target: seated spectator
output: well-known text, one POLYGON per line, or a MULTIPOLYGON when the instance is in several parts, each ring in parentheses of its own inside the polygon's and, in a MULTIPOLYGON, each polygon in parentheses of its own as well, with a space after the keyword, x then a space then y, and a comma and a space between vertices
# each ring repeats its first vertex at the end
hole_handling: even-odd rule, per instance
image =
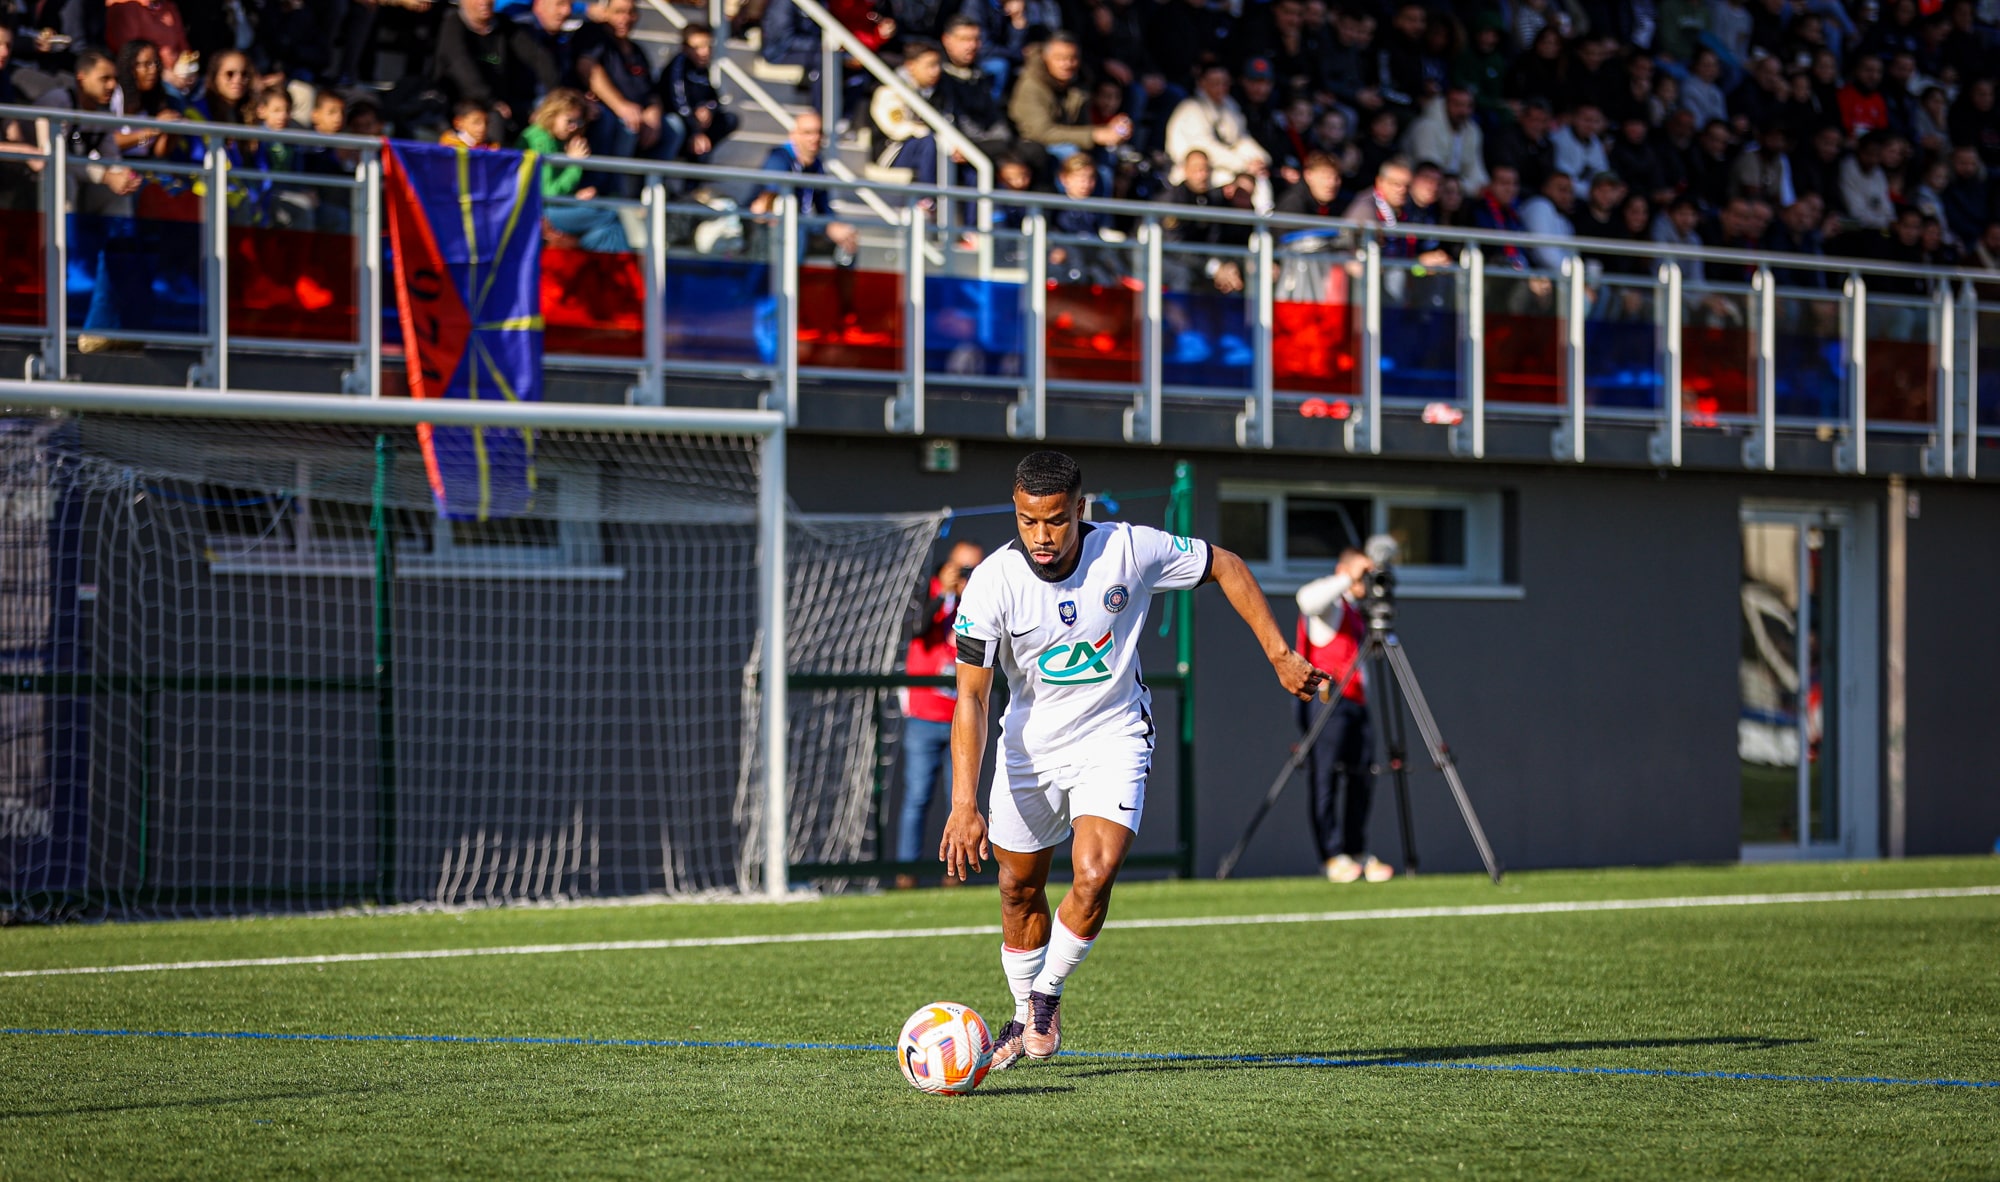
MULTIPOLYGON (((877 89, 870 104, 870 116, 885 142, 877 162, 911 170, 913 183, 951 182, 950 172, 940 178, 937 142, 931 129, 893 87, 884 86, 877 89)), ((942 50, 935 44, 911 40, 904 42, 905 60, 896 72, 900 80, 921 99, 934 106, 942 73, 942 50)))
MULTIPOLYGON (((1907 207, 1894 214, 1889 233, 1873 240, 1870 256, 1880 261, 1916 269, 1926 269, 1936 264, 1926 256, 1923 244, 1924 216, 1915 207, 1907 207)), ((1877 275, 1868 277, 1868 288, 1871 293, 1913 296, 1929 295, 1932 279, 1913 275, 1877 275)), ((1897 308, 1889 311, 1905 315, 1916 310, 1897 308)))
POLYGON ((1713 121, 1704 127, 1696 142, 1688 167, 1688 187, 1707 209, 1719 209, 1728 199, 1731 172, 1735 157, 1733 141, 1727 123, 1722 121, 1713 121))
MULTIPOLYGON (((1092 201, 1098 182, 1097 170, 1088 157, 1078 153, 1064 159, 1059 169, 1060 190, 1071 202, 1054 208, 1048 218, 1049 233, 1066 237, 1103 239, 1112 228, 1110 216, 1092 201)), ((1120 251, 1069 243, 1050 247, 1048 276, 1050 283, 1107 287, 1119 285, 1128 274, 1120 251)))
POLYGON ((1843 212, 1850 221, 1862 227, 1875 230, 1887 230, 1895 218, 1894 209, 1883 161, 1887 132, 1872 132, 1863 136, 1852 155, 1842 160, 1839 169, 1839 188, 1843 212))
POLYGON ((1443 95, 1426 101, 1421 116, 1412 122, 1403 135, 1403 151, 1416 161, 1436 163, 1445 173, 1459 176, 1466 186, 1476 191, 1484 188, 1489 178, 1485 164, 1483 132, 1474 117, 1474 100, 1471 91, 1454 84, 1443 95))
MULTIPOLYGON (((1522 222, 1528 233, 1554 238, 1570 238, 1575 236, 1575 228, 1570 216, 1575 210, 1574 188, 1570 177, 1564 173, 1551 171, 1545 179, 1540 192, 1523 203, 1520 208, 1522 222)), ((1554 245, 1537 245, 1528 249, 1534 268, 1553 273, 1560 269, 1564 253, 1561 247, 1554 245)))
POLYGON ((1602 112, 1595 105, 1585 104, 1572 109, 1567 118, 1549 135, 1554 151, 1553 168, 1570 176, 1576 185, 1588 185, 1592 177, 1610 167, 1603 139, 1604 123, 1602 112))
POLYGON ((943 75, 939 83, 939 110, 959 131, 991 158, 1011 150, 1015 138, 992 79, 981 66, 985 50, 980 22, 963 13, 946 24, 942 42, 944 52, 943 75))
POLYGON ((1798 193, 1792 177, 1788 133, 1782 124, 1772 123, 1762 127, 1755 148, 1739 155, 1730 175, 1729 196, 1767 201, 1780 209, 1795 203, 1798 193))
POLYGON ((444 145, 472 150, 493 148, 494 144, 490 142, 491 118, 486 108, 476 102, 461 100, 453 106, 450 126, 441 136, 439 142, 444 145))
POLYGON ((1880 88, 1883 78, 1882 64, 1879 58, 1864 56, 1854 67, 1852 80, 1838 92, 1838 109, 1842 125, 1850 139, 1858 140, 1871 132, 1888 129, 1889 123, 1888 103, 1880 88))
POLYGON ((1238 22, 1229 6, 1210 3, 1206 0, 1167 0, 1151 11, 1147 25, 1149 55, 1167 85, 1178 89, 1183 96, 1195 86, 1200 68, 1219 46, 1232 45, 1238 22))
POLYGON ((1525 190, 1539 192, 1543 180, 1555 169, 1554 146, 1550 139, 1551 113, 1547 103, 1530 100, 1522 105, 1518 121, 1500 132, 1489 144, 1486 163, 1490 169, 1505 165, 1513 169, 1525 190))
POLYGON ((1575 231, 1579 236, 1602 239, 1620 239, 1626 236, 1622 220, 1622 207, 1628 191, 1621 179, 1614 173, 1602 171, 1593 176, 1588 185, 1586 201, 1570 210, 1575 231))
POLYGON ((1386 161, 1401 154, 1398 145, 1401 128, 1399 116, 1394 108, 1384 107, 1368 115, 1364 127, 1364 133, 1356 145, 1359 155, 1359 163, 1353 174, 1345 178, 1352 188, 1364 189, 1373 185, 1376 174, 1386 161))
MULTIPOLYGON (((116 135, 104 128, 41 121, 36 123, 39 150, 45 155, 52 150, 50 135, 64 135, 70 164, 65 181, 67 207, 79 220, 76 231, 89 224, 97 248, 92 252, 81 236, 72 246, 93 254, 94 284, 78 347, 84 353, 133 350, 136 346, 111 340, 102 334, 138 325, 144 317, 135 304, 151 289, 133 215, 132 195, 141 187, 141 177, 123 164, 116 135)), ((107 114, 118 86, 115 62, 101 50, 87 49, 78 55, 75 74, 69 81, 44 93, 33 105, 43 108, 107 114)), ((30 166, 39 173, 46 163, 37 160, 30 166)))
POLYGON ((1975 147, 1967 145, 1952 149, 1949 161, 1949 176, 1941 197, 1944 218, 1951 234, 1966 247, 1979 240, 1992 217, 1993 207, 1991 178, 1975 147))
MULTIPOLYGON (((1501 165, 1492 170, 1487 185, 1473 204, 1472 224, 1478 228, 1510 234, 1527 233, 1518 208, 1519 182, 1518 174, 1511 166, 1501 165)), ((1501 248, 1505 264, 1513 269, 1523 269, 1527 265, 1525 257, 1516 247, 1508 245, 1501 248)))
POLYGON ((504 125, 512 126, 515 114, 509 102, 516 80, 527 67, 517 56, 517 43, 513 28, 496 20, 493 0, 460 0, 455 12, 447 12, 440 22, 430 75, 451 100, 476 102, 498 116, 504 125))
POLYGON ((1948 93, 1941 84, 1932 83, 1923 87, 1912 115, 1910 133, 1911 140, 1924 152, 1941 155, 1950 151, 1952 144, 1949 132, 1948 93))
MULTIPOLYGON (((1684 194, 1672 200, 1668 207, 1655 215, 1650 236, 1652 241, 1666 245, 1699 249, 1704 244, 1699 232, 1700 210, 1698 203, 1690 196, 1684 194)), ((1703 263, 1697 259, 1684 259, 1681 263, 1683 278, 1688 281, 1699 282, 1705 278, 1703 263)))
POLYGON ((1341 172, 1332 157, 1316 151, 1307 157, 1302 168, 1302 180, 1282 194, 1275 203, 1274 213, 1332 218, 1339 216, 1338 202, 1341 185, 1341 172))
POLYGON ((1530 47, 1512 61, 1502 85, 1507 97, 1522 102, 1536 100, 1554 106, 1563 91, 1563 37, 1554 27, 1545 26, 1537 32, 1530 47))
POLYGON ((181 57, 191 51, 185 23, 175 0, 104 0, 104 42, 113 53, 120 52, 129 41, 142 38, 157 46, 164 68, 171 73, 181 57))
MULTIPOLYGON (((1249 177, 1239 185, 1215 186, 1206 154, 1194 149, 1182 162, 1183 180, 1166 191, 1163 200, 1172 206, 1209 209, 1249 208, 1249 177)), ((1205 286, 1221 294, 1236 294, 1244 289, 1244 274, 1239 260, 1233 256, 1209 256, 1190 266, 1187 252, 1172 252, 1166 265, 1179 272, 1172 285, 1173 291, 1205 286)), ((1170 216, 1161 221, 1168 242, 1183 244, 1243 246, 1249 241, 1250 228, 1208 220, 1188 220, 1170 216)))
POLYGON ((344 132, 346 121, 346 101, 337 91, 330 89, 321 89, 316 92, 310 112, 310 125, 313 131, 322 135, 336 135, 344 132))
POLYGON ((993 84, 993 101, 1004 106, 1013 81, 1017 79, 1026 61, 1028 47, 1062 28, 1062 10, 1055 0, 969 0, 963 12, 981 22, 982 55, 978 64, 993 84))
MULTIPOLYGON (((2000 273, 2000 220, 1987 224, 1971 251, 1965 263, 1989 272, 2000 273)), ((1980 298, 1987 301, 1994 298, 1993 290, 1982 284, 1980 298)))
MULTIPOLYGON (((797 198, 801 228, 801 257, 830 255, 837 266, 852 266, 859 248, 859 232, 850 224, 834 220, 830 194, 824 189, 803 184, 789 189, 797 198)), ((762 166, 762 171, 800 176, 826 176, 823 158, 824 124, 818 112, 807 111, 796 116, 787 142, 771 149, 762 166)), ((780 189, 774 186, 761 189, 751 199, 750 210, 763 215, 773 211, 780 189)))
MULTIPOLYGON (((1227 67, 1213 63, 1202 71, 1196 93, 1180 103, 1167 123, 1166 146, 1169 157, 1178 162, 1197 149, 1205 154, 1216 182, 1225 186, 1242 173, 1260 179, 1268 176, 1271 161, 1268 152, 1250 133, 1242 111, 1230 93, 1231 76, 1227 67)), ((1269 186, 1265 183, 1260 207, 1270 209, 1269 186)), ((1183 178, 1178 163, 1169 180, 1176 183, 1183 178)))
MULTIPOLYGON (((117 57, 118 89, 111 106, 119 114, 170 121, 179 120, 181 116, 164 83, 163 63, 156 46, 141 37, 126 42, 117 57)), ((121 152, 127 156, 142 155, 165 157, 172 149, 173 137, 150 131, 121 130, 117 135, 121 152)))
POLYGON ((322 25, 319 5, 303 0, 267 0, 257 18, 252 51, 261 73, 311 82, 326 76, 334 63, 336 50, 322 25))
MULTIPOLYGON (((1775 254, 1820 257, 1825 256, 1825 216, 1823 204, 1816 195, 1807 194, 1785 207, 1779 218, 1774 221, 1765 238, 1765 249, 1775 254)), ((1774 259, 1773 275, 1779 286, 1818 290, 1832 287, 1834 278, 1827 272, 1808 268, 1779 266, 1774 259)))
MULTIPOLYGON (((1649 242, 1653 204, 1642 194, 1634 192, 1628 194, 1619 205, 1614 224, 1616 233, 1612 236, 1623 242, 1649 242)), ((1604 273, 1647 278, 1653 277, 1657 269, 1657 259, 1646 255, 1617 254, 1601 256, 1600 261, 1604 273)), ((1650 316, 1650 305, 1644 293, 1624 288, 1615 307, 1616 314, 1627 320, 1650 316)))
MULTIPOLYGON (((240 51, 227 50, 210 56, 203 84, 197 93, 183 108, 183 115, 190 120, 224 124, 243 124, 251 121, 247 107, 251 95, 253 76, 252 64, 248 56, 240 51)), ((201 141, 196 141, 195 158, 198 162, 202 157, 201 141)))
MULTIPOLYGON (((1768 207, 1759 202, 1739 198, 1728 201, 1721 207, 1703 239, 1705 245, 1715 248, 1755 252, 1760 250, 1770 222, 1768 207)), ((1757 269, 1754 263, 1719 263, 1709 262, 1704 268, 1706 278, 1712 281, 1733 283, 1748 286, 1753 280, 1757 269)))
POLYGON ((1635 118, 1624 121, 1607 152, 1607 167, 1626 181, 1632 191, 1658 201, 1671 194, 1673 187, 1667 180, 1667 172, 1656 153, 1651 129, 1643 119, 1635 118))
POLYGON ((2000 113, 1996 113, 1995 80, 1990 77, 1979 77, 1967 84, 1949 110, 1948 121, 1951 142, 1955 145, 1969 144, 1975 146, 1988 169, 2000 169, 2000 113))
POLYGON ((740 122, 735 114, 723 109, 713 78, 712 57, 715 33, 707 24, 692 23, 682 30, 682 50, 659 74, 658 89, 663 108, 663 137, 681 136, 683 158, 706 163, 717 145, 734 132, 740 122))
MULTIPOLYGON (((630 38, 637 25, 636 0, 606 0, 603 21, 591 25, 578 35, 575 47, 578 71, 591 96, 606 108, 590 123, 591 147, 595 156, 672 160, 678 157, 682 142, 677 130, 664 124, 665 109, 643 50, 630 38)), ((640 177, 632 174, 599 173, 593 183, 609 195, 634 197, 640 189, 640 177)))
POLYGON ((1088 155, 1123 144, 1132 137, 1132 122, 1124 117, 1104 126, 1090 127, 1087 114, 1088 94, 1079 81, 1081 62, 1077 41, 1066 34, 1056 34, 1045 43, 1039 56, 1024 67, 1007 110, 1018 132, 1022 147, 1035 144, 1046 157, 1061 161, 1080 153, 1088 155))
POLYGON ((1099 0, 1090 6, 1082 37, 1086 57, 1100 78, 1119 86, 1135 127, 1134 145, 1142 151, 1159 146, 1166 117, 1186 94, 1185 89, 1169 86, 1153 60, 1145 39, 1144 18, 1154 8, 1150 2, 1143 5, 1134 0, 1099 0))
POLYGON ((1820 196, 1830 212, 1843 212, 1839 192, 1839 171, 1843 158, 1843 133, 1837 124, 1818 127, 1803 147, 1792 156, 1794 186, 1801 193, 1812 193, 1820 196))
POLYGON ((521 66, 509 101, 519 109, 534 111, 545 96, 556 88, 570 85, 575 71, 575 34, 569 27, 572 5, 569 0, 533 0, 528 12, 518 15, 511 31, 515 43, 514 58, 521 66))
POLYGON ((1712 122, 1722 122, 1726 125, 1729 118, 1727 103, 1719 82, 1723 72, 1721 60, 1713 50, 1704 48, 1696 52, 1687 77, 1680 84, 1680 106, 1693 114, 1697 125, 1705 127, 1712 122))
POLYGON ((1754 58, 1744 79, 1730 92, 1728 105, 1732 130, 1738 137, 1746 139, 1754 137, 1760 128, 1782 123, 1786 107, 1791 97, 1791 90, 1779 60, 1767 53, 1754 58))
POLYGON ((1452 83, 1465 88, 1474 96, 1475 109, 1486 126, 1497 126, 1513 117, 1507 105, 1504 85, 1508 59, 1503 48, 1504 15, 1488 10, 1477 15, 1471 41, 1452 65, 1452 83))
MULTIPOLYGON (((597 196, 596 188, 586 185, 582 163, 592 154, 583 126, 589 107, 581 91, 560 87, 549 92, 537 106, 516 147, 538 153, 543 159, 541 190, 543 198, 567 198, 586 202, 597 196)), ((616 210, 586 206, 545 204, 543 215, 546 232, 576 240, 580 249, 599 252, 625 252, 630 246, 616 210)))
MULTIPOLYGON (((1245 62, 1233 96, 1242 112, 1250 135, 1264 148, 1274 167, 1288 154, 1279 129, 1282 118, 1276 96, 1275 70, 1268 58, 1252 57, 1245 62)), ((1306 101, 1310 110, 1310 91, 1294 91, 1295 98, 1306 101)), ((1172 105, 1176 109, 1187 97, 1186 92, 1178 92, 1172 105)), ((1164 143, 1163 129, 1159 143, 1164 143)))
MULTIPOLYGON (((1244 39, 1248 57, 1264 61, 1275 84, 1281 84, 1287 92, 1316 93, 1326 85, 1320 75, 1321 46, 1307 34, 1303 0, 1274 0, 1267 8, 1268 19, 1244 39)), ((1417 8, 1418 36, 1422 35, 1423 9, 1417 8)), ((1403 47, 1399 45, 1385 48, 1392 56, 1403 47)))

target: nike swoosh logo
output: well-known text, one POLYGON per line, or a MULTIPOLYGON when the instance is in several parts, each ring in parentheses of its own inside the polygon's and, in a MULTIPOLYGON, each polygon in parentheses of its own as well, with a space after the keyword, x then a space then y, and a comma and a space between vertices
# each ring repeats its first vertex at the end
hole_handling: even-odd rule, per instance
POLYGON ((1033 628, 1017 632, 1010 632, 1010 636, 1014 638, 1020 638, 1030 634, 1036 629, 1033 628))
POLYGON ((1121 803, 1116 806, 1123 811, 1138 811, 1136 806, 1126 806, 1121 803))

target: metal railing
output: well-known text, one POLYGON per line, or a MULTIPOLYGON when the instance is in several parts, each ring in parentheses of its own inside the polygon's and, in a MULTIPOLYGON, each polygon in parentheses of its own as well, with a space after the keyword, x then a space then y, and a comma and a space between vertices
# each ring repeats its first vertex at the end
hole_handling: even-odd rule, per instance
MULTIPOLYGON (((1132 227, 1125 237, 1063 235, 1054 223, 1074 203, 1059 194, 1008 193, 994 201, 1006 229, 955 232, 929 223, 922 206, 934 187, 593 157, 585 168, 641 177, 639 202, 593 201, 628 226, 629 249, 615 260, 636 275, 642 325, 619 350, 567 347, 551 321, 546 367, 631 373, 630 402, 665 405, 671 378, 690 376, 749 383, 796 424, 801 383, 874 384, 885 390, 885 430, 921 434, 936 389, 1003 401, 1013 436, 1044 438, 1051 400, 1123 407, 1126 440, 1157 445, 1169 408, 1233 413, 1239 447, 1276 445, 1281 413, 1333 421, 1339 449, 1369 455, 1408 450, 1409 431, 1442 432, 1450 454, 1484 458, 1495 426, 1547 425, 1551 461, 1587 463, 1595 429, 1645 431, 1650 463, 1681 467, 1697 434, 1710 467, 1722 440, 1744 467, 1869 472, 1871 440, 1918 448, 1926 474, 1975 476, 1980 440, 2000 438, 1986 347, 2000 344, 2000 276, 1965 270, 1914 271, 1874 261, 1511 235, 1437 226, 1399 227, 1106 200, 1091 207, 1132 227), (824 220, 802 217, 797 193, 804 187, 877 197, 860 229, 861 257, 833 267, 813 255, 824 220), (1185 319, 1223 316, 1231 362, 1190 374, 1185 319), (710 189, 778 194, 765 213, 691 203, 672 190, 696 180, 710 189), (735 352, 717 347, 702 317, 727 314, 753 327, 735 352), (1406 256, 1413 229, 1451 252, 1450 265, 1428 268, 1406 256), (1235 245, 1193 245, 1184 231, 1202 223, 1231 227, 1235 245), (1555 250, 1558 270, 1514 269, 1522 250, 1555 250), (737 284, 724 293, 675 285, 718 269, 737 284), (1317 371, 1294 357, 1309 336, 1324 355, 1317 371), (982 317, 992 331, 968 345, 963 322, 982 317), (1210 277, 1226 263, 1241 284, 1227 293, 1210 277), (1784 439, 1830 443, 1807 460, 1784 439), (969 295, 981 301, 973 313, 949 303, 969 295)), ((230 389, 230 358, 297 352, 349 360, 343 389, 382 393, 382 224, 378 141, 0 107, 0 117, 146 129, 210 142, 256 139, 355 152, 354 172, 334 177, 259 171, 212 149, 201 166, 132 160, 138 171, 201 186, 201 322, 197 332, 124 331, 151 348, 194 350, 190 386, 230 389), (231 331, 231 288, 259 278, 237 275, 232 242, 244 215, 231 196, 263 184, 332 187, 351 196, 354 332, 344 339, 271 339, 231 331)), ((0 335, 31 342, 31 376, 66 378, 79 335, 119 335, 71 323, 72 230, 89 219, 40 216, 43 315, 0 322, 0 335)), ((64 207, 67 139, 52 135, 39 177, 42 210, 64 207)), ((0 267, 13 245, 0 233, 0 267)))

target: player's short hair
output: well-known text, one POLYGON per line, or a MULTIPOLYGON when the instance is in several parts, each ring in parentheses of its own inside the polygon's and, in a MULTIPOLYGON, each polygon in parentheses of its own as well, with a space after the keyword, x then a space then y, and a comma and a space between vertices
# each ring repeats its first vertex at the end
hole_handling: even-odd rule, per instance
POLYGON ((1080 494, 1082 487, 1081 469, 1074 459, 1063 453, 1051 450, 1033 452, 1022 459, 1015 470, 1014 488, 1033 496, 1065 495, 1072 496, 1080 494))

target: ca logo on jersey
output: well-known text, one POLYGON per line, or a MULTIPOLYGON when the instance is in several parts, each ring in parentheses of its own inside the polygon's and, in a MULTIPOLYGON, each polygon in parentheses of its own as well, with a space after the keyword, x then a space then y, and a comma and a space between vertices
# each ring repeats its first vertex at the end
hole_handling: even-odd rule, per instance
POLYGON ((1096 641, 1081 641, 1059 644, 1044 652, 1036 661, 1044 682, 1057 685, 1080 685, 1100 683, 1111 679, 1112 675, 1108 662, 1113 649, 1113 633, 1108 631, 1096 641))
POLYGON ((954 620, 953 629, 956 633, 963 635, 969 635, 974 626, 974 620, 960 612, 954 620))

